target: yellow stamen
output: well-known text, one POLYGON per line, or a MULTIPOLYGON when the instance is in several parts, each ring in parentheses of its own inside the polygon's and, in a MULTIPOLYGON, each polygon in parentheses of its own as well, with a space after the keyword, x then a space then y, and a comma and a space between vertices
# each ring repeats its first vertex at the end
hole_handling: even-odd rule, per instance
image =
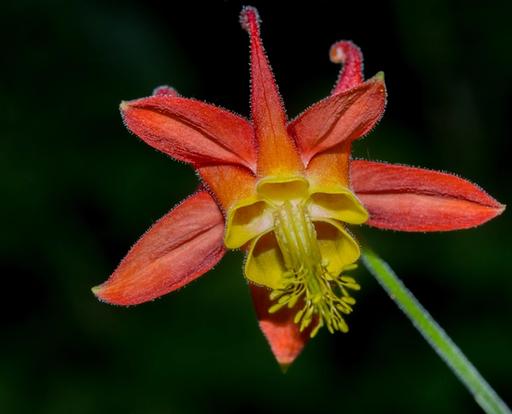
MULTIPOLYGON (((283 258, 284 266, 286 270, 283 274, 283 288, 274 289, 269 296, 275 302, 268 311, 273 313, 286 306, 292 309, 301 299, 302 305, 295 317, 295 321, 302 331, 314 323, 310 336, 314 337, 320 328, 325 325, 331 333, 337 330, 347 333, 348 327, 343 316, 352 312, 352 306, 356 302, 349 294, 348 290, 359 290, 360 286, 351 278, 337 274, 333 274, 327 270, 328 264, 322 256, 318 242, 315 227, 303 203, 293 200, 284 202, 274 209, 274 233, 283 258)), ((345 267, 343 271, 353 269, 355 265, 351 264, 345 267)))

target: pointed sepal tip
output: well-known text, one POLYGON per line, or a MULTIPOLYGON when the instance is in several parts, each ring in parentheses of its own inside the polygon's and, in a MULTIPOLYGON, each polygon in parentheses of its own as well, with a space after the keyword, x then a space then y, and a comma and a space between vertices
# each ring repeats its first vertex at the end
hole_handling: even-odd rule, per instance
POLYGON ((101 285, 97 285, 91 288, 91 291, 96 298, 101 301, 104 302, 104 300, 100 295, 102 289, 102 285, 100 284, 101 285))
POLYGON ((371 79, 373 80, 380 81, 384 82, 385 80, 385 75, 383 71, 378 71, 371 79))
POLYGON ((280 371, 281 369, 282 374, 287 374, 289 367, 290 369, 291 363, 279 363, 280 371))

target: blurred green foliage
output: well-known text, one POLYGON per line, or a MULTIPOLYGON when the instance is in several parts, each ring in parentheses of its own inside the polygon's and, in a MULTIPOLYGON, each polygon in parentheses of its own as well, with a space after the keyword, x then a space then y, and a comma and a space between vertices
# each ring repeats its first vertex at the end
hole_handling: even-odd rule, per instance
MULTIPOLYGON (((3 58, 0 97, 2 126, 0 159, 1 199, 0 261, 2 281, 0 363, 0 413, 199 413, 292 412, 467 413, 480 412, 470 396, 363 269, 357 273, 363 287, 348 335, 320 333, 286 375, 282 375, 258 329, 241 269, 242 254, 230 254, 212 272, 189 287, 157 301, 133 308, 118 308, 97 302, 89 287, 103 282, 144 229, 199 185, 191 169, 149 148, 123 128, 118 111, 119 101, 147 95, 159 84, 171 84, 182 93, 247 114, 249 90, 247 37, 238 26, 239 1, 182 3, 131 0, 117 3, 94 1, 21 0, 3 7, 3 58)), ((394 0, 370 4, 315 2, 311 4, 256 2, 263 19, 263 36, 291 117, 328 93, 338 73, 326 56, 330 43, 343 38, 353 39, 365 52, 367 76, 384 69, 389 90, 389 105, 382 123, 354 149, 358 156, 452 171, 479 183, 505 205, 512 200, 510 150, 512 83, 510 3, 394 0)), ((389 263, 510 405, 512 295, 510 213, 478 229, 446 234, 405 234, 356 229, 389 263)))

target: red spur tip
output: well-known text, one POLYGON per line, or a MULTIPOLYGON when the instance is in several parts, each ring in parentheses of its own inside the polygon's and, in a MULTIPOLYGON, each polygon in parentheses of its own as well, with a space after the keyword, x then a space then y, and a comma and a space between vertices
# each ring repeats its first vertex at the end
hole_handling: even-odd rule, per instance
POLYGON ((333 95, 338 93, 356 86, 364 81, 363 74, 363 56, 360 48, 351 41, 339 41, 332 45, 329 53, 331 62, 341 64, 343 65, 337 83, 332 93, 333 95))
POLYGON ((155 88, 152 93, 152 96, 171 96, 175 97, 179 96, 179 94, 176 89, 167 85, 163 85, 155 88))
POLYGON ((243 29, 249 32, 253 29, 259 30, 259 25, 261 21, 258 12, 256 8, 251 6, 244 6, 240 14, 240 23, 243 29))

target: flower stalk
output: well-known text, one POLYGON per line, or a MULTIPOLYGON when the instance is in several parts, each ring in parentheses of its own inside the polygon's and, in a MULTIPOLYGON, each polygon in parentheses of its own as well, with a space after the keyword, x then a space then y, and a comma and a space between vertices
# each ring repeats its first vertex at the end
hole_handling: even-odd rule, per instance
POLYGON ((392 299, 411 321, 435 351, 444 361, 470 392, 486 414, 508 414, 512 413, 505 403, 497 394, 442 328, 404 285, 387 263, 367 247, 363 249, 362 260, 368 270, 385 290, 392 299))

